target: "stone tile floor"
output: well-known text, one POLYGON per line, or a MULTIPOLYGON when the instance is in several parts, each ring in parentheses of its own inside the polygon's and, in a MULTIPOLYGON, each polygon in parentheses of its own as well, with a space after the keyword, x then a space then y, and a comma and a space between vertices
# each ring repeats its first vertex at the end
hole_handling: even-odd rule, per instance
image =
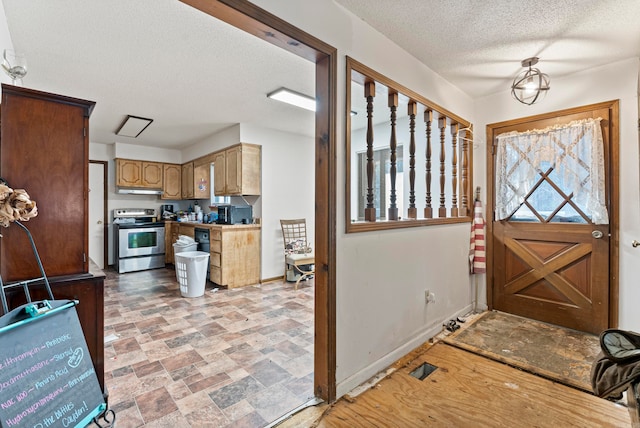
POLYGON ((313 280, 303 282, 296 292, 292 283, 276 282, 228 290, 223 288, 215 291, 213 283, 207 283, 205 295, 197 298, 181 298, 174 269, 157 269, 120 275, 108 269, 105 284, 105 338, 116 334, 116 339, 105 344, 105 381, 109 394, 109 406, 116 411, 116 427, 262 427, 313 397, 313 280))

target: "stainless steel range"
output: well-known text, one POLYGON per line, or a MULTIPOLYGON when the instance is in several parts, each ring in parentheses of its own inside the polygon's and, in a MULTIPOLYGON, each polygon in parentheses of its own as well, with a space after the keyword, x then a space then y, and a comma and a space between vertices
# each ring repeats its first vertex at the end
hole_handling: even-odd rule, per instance
POLYGON ((115 265, 119 273, 123 273, 163 267, 165 266, 165 229, 164 222, 157 221, 157 214, 155 209, 143 209, 127 208, 125 209, 115 209, 113 213, 115 260, 115 265))

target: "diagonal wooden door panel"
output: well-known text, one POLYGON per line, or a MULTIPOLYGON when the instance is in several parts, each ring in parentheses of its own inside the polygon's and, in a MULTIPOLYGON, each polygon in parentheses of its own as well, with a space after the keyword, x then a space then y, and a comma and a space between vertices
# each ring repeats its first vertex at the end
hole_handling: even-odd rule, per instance
POLYGON ((607 319, 600 309, 608 304, 608 225, 525 224, 516 222, 495 222, 494 230, 494 254, 499 256, 503 262, 501 268, 494 268, 494 285, 493 290, 494 308, 500 310, 585 331, 597 333, 606 328, 607 319), (592 230, 602 231, 603 235, 599 240, 592 236, 592 230))
MULTIPOLYGON (((544 279, 570 302, 579 307, 585 307, 591 304, 590 296, 585 295, 563 276, 562 270, 589 255, 592 249, 590 244, 570 243, 559 243, 564 250, 561 252, 553 251, 554 256, 545 260, 541 259, 525 245, 520 241, 508 238, 505 242, 506 248, 515 254, 531 268, 528 272, 513 280, 507 279, 504 285, 505 292, 524 296, 528 295, 524 291, 540 279, 544 279)), ((558 248, 558 243, 549 243, 553 250, 558 248)))

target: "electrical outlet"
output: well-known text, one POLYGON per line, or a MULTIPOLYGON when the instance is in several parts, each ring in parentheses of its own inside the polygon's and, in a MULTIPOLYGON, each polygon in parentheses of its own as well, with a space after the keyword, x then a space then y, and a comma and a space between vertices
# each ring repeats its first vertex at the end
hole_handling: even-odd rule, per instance
POLYGON ((425 304, 434 303, 435 303, 435 294, 429 290, 427 290, 429 289, 425 290, 425 304))

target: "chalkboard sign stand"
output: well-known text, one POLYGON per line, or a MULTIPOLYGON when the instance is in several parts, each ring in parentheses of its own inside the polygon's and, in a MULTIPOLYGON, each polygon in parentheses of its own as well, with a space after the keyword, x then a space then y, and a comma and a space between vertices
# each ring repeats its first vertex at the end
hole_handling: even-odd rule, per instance
POLYGON ((107 408, 84 337, 75 306, 80 302, 72 300, 54 300, 28 303, 13 310, 0 317, 0 370, 0 428, 27 426, 36 428, 85 427, 93 421, 100 425, 97 419, 102 418, 111 425, 115 420, 115 413, 107 408), (108 416, 114 418, 110 422, 108 416))
POLYGON ((5 289, 22 286, 28 303, 31 303, 30 293, 28 287, 30 283, 44 281, 45 287, 48 293, 49 298, 52 300, 54 299, 49 282, 47 278, 32 236, 29 230, 21 222, 16 220, 17 221, 12 222, 24 230, 28 237, 35 258, 42 275, 41 277, 37 278, 13 282, 15 283, 4 284, 0 274, 0 298, 2 305, 4 315, 9 312, 8 308, 7 299, 5 293, 5 289))

